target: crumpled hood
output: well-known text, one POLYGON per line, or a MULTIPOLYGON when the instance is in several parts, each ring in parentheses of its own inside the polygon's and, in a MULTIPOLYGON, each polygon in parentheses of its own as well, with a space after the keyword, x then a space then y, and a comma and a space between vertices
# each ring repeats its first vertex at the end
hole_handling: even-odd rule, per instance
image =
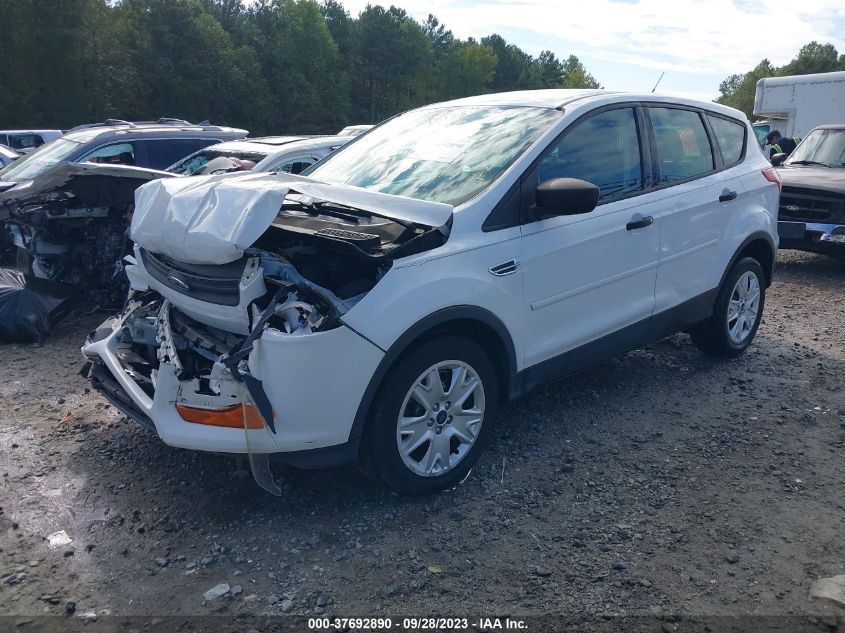
POLYGON ((172 177, 171 173, 157 170, 132 166, 91 163, 60 162, 43 171, 32 180, 15 183, 9 183, 17 186, 3 192, 0 200, 4 201, 16 199, 54 191, 77 177, 107 177, 124 178, 149 181, 154 179, 172 177))
POLYGON ((342 205, 391 219, 420 224, 436 228, 445 227, 451 217, 453 209, 450 205, 379 193, 356 187, 323 183, 306 177, 288 174, 250 173, 180 178, 155 181, 138 188, 130 233, 133 241, 150 251, 184 262, 198 264, 221 264, 236 260, 260 237, 276 218, 287 193, 300 193, 316 199, 342 205))
MULTIPOLYGON (((31 180, 14 183, 4 183, 12 187, 0 187, 0 221, 9 217, 9 210, 45 195, 66 188, 72 188, 74 182, 81 182, 86 179, 105 181, 138 183, 133 186, 156 179, 174 177, 171 173, 150 169, 130 166, 89 163, 60 162, 44 171, 31 180)), ((99 203, 107 204, 109 200, 100 200, 99 203)))

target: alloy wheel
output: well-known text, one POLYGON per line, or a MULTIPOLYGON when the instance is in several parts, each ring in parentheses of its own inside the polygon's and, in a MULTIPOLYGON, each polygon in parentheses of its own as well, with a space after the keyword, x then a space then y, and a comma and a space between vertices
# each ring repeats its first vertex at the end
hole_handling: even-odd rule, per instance
POLYGON ((760 306, 761 288, 757 275, 750 271, 746 271, 738 279, 731 294, 727 309, 727 325, 730 338, 734 344, 740 345, 749 337, 757 321, 760 306))
POLYGON ((425 477, 436 477, 448 472, 463 460, 471 449, 479 435, 484 420, 485 400, 484 388, 478 373, 464 361, 448 360, 433 364, 418 377, 406 394, 401 407, 396 428, 396 441, 403 463, 415 474, 425 477))

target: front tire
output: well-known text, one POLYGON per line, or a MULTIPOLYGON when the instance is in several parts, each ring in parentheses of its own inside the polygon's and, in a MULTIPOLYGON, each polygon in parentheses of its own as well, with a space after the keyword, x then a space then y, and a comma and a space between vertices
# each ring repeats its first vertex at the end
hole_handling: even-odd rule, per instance
POLYGON ((449 488, 464 479, 479 457, 491 434, 499 398, 499 386, 495 370, 488 356, 480 346, 471 340, 455 336, 444 336, 424 342, 408 351, 390 370, 374 403, 373 415, 364 437, 364 456, 370 470, 387 486, 400 494, 419 495, 449 488))
POLYGON ((732 358, 741 355, 753 341, 762 318, 765 299, 765 275, 761 266, 755 258, 745 257, 734 264, 719 291, 712 316, 689 331, 693 341, 697 347, 707 354, 719 357, 732 358))

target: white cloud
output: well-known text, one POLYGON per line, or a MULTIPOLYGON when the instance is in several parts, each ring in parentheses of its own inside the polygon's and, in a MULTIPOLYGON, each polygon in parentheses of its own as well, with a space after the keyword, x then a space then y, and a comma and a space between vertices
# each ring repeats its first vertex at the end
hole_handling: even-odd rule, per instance
MULTIPOLYGON (((469 5, 466 0, 392 0, 395 4, 421 20, 431 12, 459 37, 478 37, 497 32, 527 50, 534 48, 530 37, 507 36, 524 32, 536 33, 546 42, 560 40, 560 46, 547 46, 562 53, 582 51, 595 59, 663 70, 701 75, 726 74, 745 71, 766 57, 777 66, 788 62, 800 46, 813 40, 834 43, 841 52, 845 47, 845 4, 840 0, 743 0, 642 0, 634 3, 609 0, 591 0, 584 2, 541 0, 503 0, 481 1, 469 5)), ((354 16, 368 4, 367 0, 346 0, 344 4, 354 16)))

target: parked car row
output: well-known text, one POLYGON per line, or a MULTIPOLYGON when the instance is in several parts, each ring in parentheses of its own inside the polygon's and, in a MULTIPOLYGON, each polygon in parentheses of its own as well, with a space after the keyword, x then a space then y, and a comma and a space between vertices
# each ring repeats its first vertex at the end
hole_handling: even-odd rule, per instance
POLYGON ((354 137, 350 135, 246 138, 247 130, 202 124, 196 125, 177 119, 161 119, 152 123, 108 120, 100 124, 81 126, 0 171, 0 219, 11 233, 18 269, 39 278, 66 284, 82 292, 90 302, 102 306, 120 306, 124 302, 128 283, 122 271, 122 258, 130 252, 130 243, 126 232, 134 204, 134 190, 142 183, 164 177, 229 173, 257 168, 262 171, 299 173, 354 137))
POLYGON ((20 154, 24 154, 33 150, 62 136, 63 132, 60 130, 0 130, 0 145, 4 145, 20 154))
MULTIPOLYGON (((393 490, 412 495, 451 487, 466 477, 491 436, 498 407, 541 384, 678 331, 687 331, 705 353, 736 357, 751 344, 761 320, 777 247, 779 175, 759 150, 750 123, 741 112, 718 104, 644 94, 551 90, 488 95, 419 108, 393 118, 299 173, 289 170, 182 177, 169 173, 109 194, 116 219, 133 207, 129 234, 134 249, 124 270, 131 287, 125 308, 93 331, 82 349, 93 386, 127 416, 152 429, 170 446, 248 455, 257 483, 277 494, 268 456, 308 468, 359 461, 393 490)), ((72 217, 79 207, 67 201, 84 189, 79 181, 35 204, 36 212, 72 217)))

